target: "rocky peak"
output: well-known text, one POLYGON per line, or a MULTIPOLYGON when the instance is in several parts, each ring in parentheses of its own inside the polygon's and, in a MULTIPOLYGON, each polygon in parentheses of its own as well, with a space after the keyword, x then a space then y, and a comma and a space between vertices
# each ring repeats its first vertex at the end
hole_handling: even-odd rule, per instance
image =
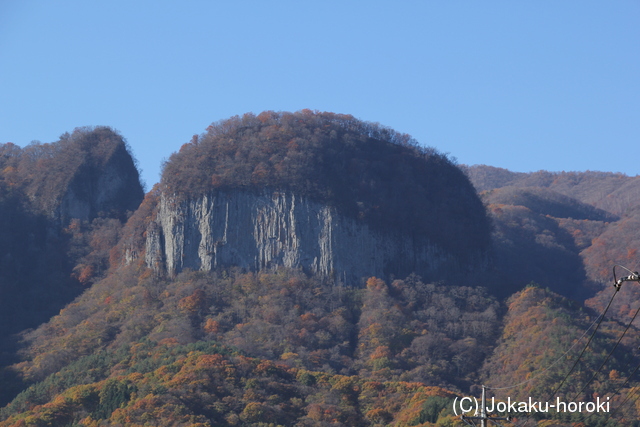
POLYGON ((26 181, 26 192, 33 203, 49 216, 56 219, 63 225, 68 223, 70 219, 90 220, 100 213, 119 217, 127 211, 133 211, 138 207, 144 195, 135 163, 122 136, 109 127, 86 127, 77 129, 71 134, 64 134, 58 142, 24 149, 27 158, 24 162, 38 171, 26 181))
POLYGON ((185 269, 210 270, 219 266, 238 266, 252 271, 278 266, 298 268, 354 285, 364 276, 402 277, 416 271, 427 278, 441 277, 444 271, 466 271, 486 268, 490 243, 488 220, 483 206, 465 175, 445 156, 432 149, 420 147, 412 138, 376 124, 358 121, 351 116, 306 111, 294 113, 265 112, 257 116, 247 115, 212 125, 207 132, 181 148, 165 165, 155 217, 146 230, 145 259, 148 266, 172 276, 185 269))

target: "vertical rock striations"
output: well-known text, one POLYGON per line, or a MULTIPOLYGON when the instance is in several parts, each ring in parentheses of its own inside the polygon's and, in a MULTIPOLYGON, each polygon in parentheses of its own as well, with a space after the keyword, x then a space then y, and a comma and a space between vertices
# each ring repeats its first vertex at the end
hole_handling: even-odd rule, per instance
POLYGON ((466 176, 452 161, 432 148, 422 147, 411 137, 374 123, 362 122, 352 116, 303 110, 295 113, 264 112, 257 116, 247 114, 211 125, 204 134, 183 145, 165 164, 155 204, 154 223, 146 227, 146 242, 136 248, 146 247, 146 264, 159 272, 165 272, 172 276, 184 269, 209 270, 221 266, 239 266, 246 269, 257 270, 278 266, 298 268, 354 285, 364 276, 401 277, 416 272, 428 279, 452 278, 459 273, 485 268, 490 244, 490 225, 483 205, 466 176))
MULTIPOLYGON (((421 236, 373 230, 365 223, 339 214, 334 208, 288 192, 267 190, 257 193, 238 191, 217 192, 195 199, 179 202, 166 195, 161 195, 156 219, 147 227, 146 262, 148 267, 172 276, 186 268, 197 270, 211 270, 217 267, 237 266, 254 271, 280 266, 298 268, 351 285, 359 284, 361 278, 374 275, 380 277, 405 276, 415 271, 427 277, 439 276, 443 267, 460 267, 453 256, 421 236)), ((481 261, 487 254, 477 253, 475 268, 482 268, 481 261)))

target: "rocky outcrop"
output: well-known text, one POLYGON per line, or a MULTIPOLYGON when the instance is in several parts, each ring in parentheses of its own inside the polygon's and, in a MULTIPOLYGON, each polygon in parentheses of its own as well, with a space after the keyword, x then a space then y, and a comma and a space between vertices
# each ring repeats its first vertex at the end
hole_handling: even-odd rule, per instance
POLYGON ((127 212, 137 209, 144 196, 135 163, 123 138, 115 131, 106 127, 78 128, 71 134, 63 134, 58 142, 43 144, 34 144, 21 148, 8 144, 0 144, 0 360, 11 335, 28 328, 32 328, 52 317, 82 292, 89 281, 101 274, 109 262, 109 244, 118 237, 119 226, 115 220, 124 221, 128 216, 127 212))
POLYGON ((65 227, 71 219, 91 220, 101 214, 108 217, 117 217, 123 221, 126 217, 126 212, 136 210, 144 197, 144 193, 136 166, 123 137, 109 127, 76 128, 72 134, 65 133, 58 142, 47 144, 33 144, 6 157, 1 154, 4 147, 0 146, 0 165, 4 166, 3 170, 15 170, 13 180, 35 210, 51 219, 54 227, 65 227))
POLYGON ((351 284, 365 276, 402 277, 416 271, 427 280, 446 278, 450 280, 472 269, 484 269, 490 248, 490 224, 483 204, 466 176, 452 161, 432 148, 422 147, 413 138, 376 124, 359 121, 352 116, 303 110, 295 113, 266 112, 257 116, 249 114, 213 124, 201 135, 181 147, 166 163, 158 190, 154 224, 146 228, 146 243, 139 242, 136 248, 146 247, 146 265, 172 276, 184 269, 209 270, 221 266, 239 266, 246 269, 257 270, 278 266, 298 268, 351 284))
POLYGON ((139 205, 144 195, 135 164, 124 143, 119 143, 113 147, 108 156, 101 162, 88 162, 77 169, 52 216, 59 219, 63 224, 74 218, 84 220, 90 220, 96 217, 101 212, 110 216, 120 216, 129 211, 134 211, 139 205))
MULTIPOLYGON (((339 214, 334 208, 288 192, 266 191, 254 193, 237 190, 228 192, 216 192, 199 198, 178 203, 171 196, 161 195, 156 218, 149 226, 146 233, 146 264, 158 272, 165 272, 172 276, 187 268, 195 270, 211 270, 217 267, 237 266, 254 271, 279 266, 298 268, 351 285, 358 284, 362 277, 375 276, 389 278, 393 276, 402 277, 414 272, 430 278, 436 277, 445 268, 458 267, 455 256, 439 248, 423 236, 405 235, 395 232, 383 232, 371 229, 366 223, 339 214)), ((483 268, 487 255, 479 253, 475 265, 466 265, 470 268, 483 268)))

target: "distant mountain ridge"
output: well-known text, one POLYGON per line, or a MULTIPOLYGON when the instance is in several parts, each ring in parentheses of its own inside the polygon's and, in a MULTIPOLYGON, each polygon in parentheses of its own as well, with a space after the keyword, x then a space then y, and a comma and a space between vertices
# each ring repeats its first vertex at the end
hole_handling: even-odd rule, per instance
MULTIPOLYGON (((630 177, 623 174, 603 172, 547 172, 519 173, 484 165, 462 167, 481 195, 494 221, 494 243, 501 268, 510 277, 527 277, 566 295, 572 295, 580 299, 587 297, 589 293, 581 294, 582 283, 594 293, 612 279, 611 272, 613 265, 620 264, 637 269, 640 263, 637 252, 640 241, 640 232, 637 226, 640 220, 640 176, 630 177)), ((525 284, 523 279, 513 284, 516 288, 525 284)))
POLYGON ((609 222, 618 220, 620 217, 604 210, 596 208, 592 205, 581 202, 574 198, 543 187, 506 186, 494 189, 483 192, 483 198, 485 203, 496 204, 510 204, 523 206, 539 214, 548 215, 557 218, 569 218, 577 220, 605 221, 609 222))
POLYGON ((463 166, 463 168, 479 193, 489 190, 508 186, 517 187, 538 187, 547 188, 556 192, 576 199, 582 202, 617 215, 624 214, 626 210, 638 204, 640 197, 640 176, 631 177, 620 173, 587 171, 583 172, 554 172, 542 171, 527 173, 513 172, 506 169, 483 165, 463 166))

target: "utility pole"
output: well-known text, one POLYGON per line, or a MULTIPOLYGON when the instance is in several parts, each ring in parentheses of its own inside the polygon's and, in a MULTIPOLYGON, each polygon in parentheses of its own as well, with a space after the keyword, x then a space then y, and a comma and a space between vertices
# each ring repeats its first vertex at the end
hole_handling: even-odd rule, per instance
POLYGON ((463 421, 468 420, 480 420, 481 427, 489 427, 488 422, 493 421, 495 422, 500 421, 509 421, 512 419, 509 417, 488 417, 486 410, 486 387, 482 384, 482 394, 481 401, 480 416, 476 417, 468 417, 463 415, 462 418, 463 421))

